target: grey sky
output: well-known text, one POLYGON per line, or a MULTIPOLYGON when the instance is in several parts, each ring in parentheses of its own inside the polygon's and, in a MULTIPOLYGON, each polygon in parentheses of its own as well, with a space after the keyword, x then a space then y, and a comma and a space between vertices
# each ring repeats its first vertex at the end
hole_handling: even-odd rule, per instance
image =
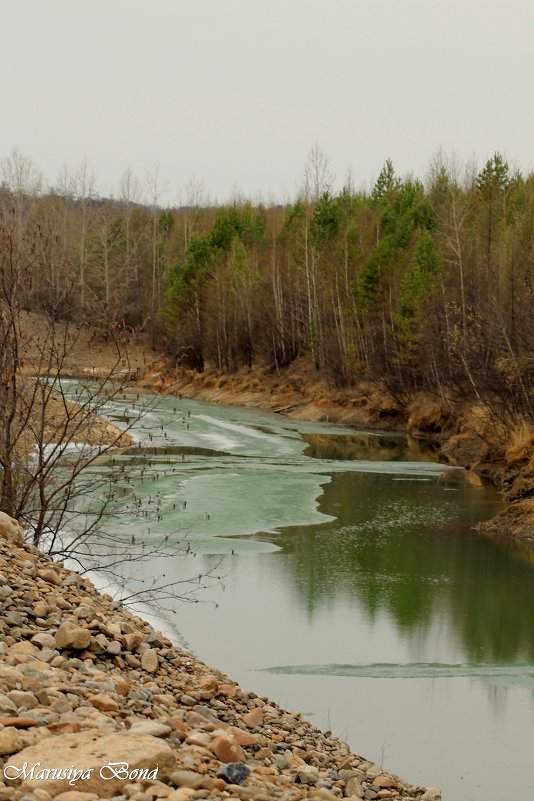
POLYGON ((85 157, 96 175, 101 193, 116 191, 119 177, 128 166, 142 181, 156 164, 167 187, 166 200, 174 203, 190 176, 203 180, 212 198, 227 200, 236 188, 248 196, 282 199, 295 194, 309 150, 316 141, 328 154, 339 187, 350 167, 355 185, 370 184, 388 155, 402 174, 410 170, 422 176, 437 147, 480 163, 498 149, 525 171, 534 168, 534 125, 533 80, 534 0, 90 0, 2 0, 0 64, 3 115, 0 127, 0 157, 15 147, 33 158, 51 184, 64 164, 74 167, 85 157))

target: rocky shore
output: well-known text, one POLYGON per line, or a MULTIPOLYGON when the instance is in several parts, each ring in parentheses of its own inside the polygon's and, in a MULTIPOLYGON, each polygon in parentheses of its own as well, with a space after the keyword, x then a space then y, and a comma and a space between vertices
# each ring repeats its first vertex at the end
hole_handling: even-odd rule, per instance
POLYGON ((411 785, 355 753, 343 742, 317 729, 295 712, 284 711, 274 703, 244 690, 217 669, 210 668, 179 648, 130 611, 94 589, 92 583, 24 543, 19 524, 0 513, 0 801, 95 801, 109 797, 119 801, 180 801, 238 799, 260 801, 320 801, 392 799, 439 801, 439 790, 411 785))

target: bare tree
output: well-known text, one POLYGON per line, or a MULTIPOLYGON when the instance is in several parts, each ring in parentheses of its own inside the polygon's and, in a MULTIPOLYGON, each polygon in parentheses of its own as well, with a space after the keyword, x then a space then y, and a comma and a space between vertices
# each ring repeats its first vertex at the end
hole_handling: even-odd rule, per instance
POLYGON ((144 538, 142 521, 145 511, 132 488, 142 477, 142 470, 116 457, 117 449, 133 445, 129 432, 148 408, 145 403, 130 411, 125 429, 120 429, 101 418, 111 405, 121 401, 130 374, 120 326, 108 329, 108 350, 115 354, 99 372, 91 370, 70 385, 64 380, 72 366, 82 336, 88 337, 86 330, 57 322, 53 316, 36 315, 24 310, 31 302, 31 272, 38 269, 45 247, 39 227, 27 228, 21 241, 15 234, 17 214, 0 213, 0 510, 21 521, 32 544, 56 558, 67 559, 82 572, 97 570, 121 588, 120 601, 164 606, 170 597, 193 601, 196 590, 218 579, 217 566, 206 574, 196 574, 184 581, 169 581, 151 572, 148 578, 134 566, 155 557, 167 558, 192 552, 185 536, 175 543, 162 536, 144 538), (110 520, 127 512, 138 525, 138 537, 110 532, 110 520), (124 494, 132 498, 125 508, 124 494))
POLYGON ((303 183, 301 193, 306 201, 311 202, 317 201, 324 193, 330 193, 333 191, 334 175, 327 154, 318 143, 315 143, 310 150, 305 165, 303 183))
POLYGON ((11 193, 15 197, 20 199, 25 196, 37 196, 41 193, 43 185, 43 178, 32 159, 22 154, 19 150, 15 148, 11 151, 10 155, 1 159, 0 164, 0 174, 4 185, 11 193))

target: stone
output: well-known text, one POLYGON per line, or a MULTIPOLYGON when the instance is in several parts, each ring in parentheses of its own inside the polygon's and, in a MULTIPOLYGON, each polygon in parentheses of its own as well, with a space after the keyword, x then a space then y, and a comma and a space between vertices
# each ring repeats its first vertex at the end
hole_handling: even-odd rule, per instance
POLYGON ((0 512, 0 537, 19 547, 23 546, 24 540, 24 532, 19 522, 4 512, 0 512))
POLYGON ((233 698, 238 694, 239 689, 238 685, 233 685, 227 684, 221 683, 223 684, 219 684, 218 691, 221 694, 233 698))
MULTIPOLYGON (((176 791, 167 785, 157 784, 159 785, 152 785, 146 788, 144 792, 152 801, 157 801, 160 799, 166 799, 173 795, 176 791)), ((196 793, 192 791, 192 797, 196 797, 196 793)))
POLYGON ((22 640, 12 645, 9 651, 10 656, 14 656, 19 663, 26 662, 29 655, 36 655, 40 652, 37 646, 28 641, 22 640))
MULTIPOLYGON (((209 777, 190 770, 176 770, 171 774, 170 779, 172 783, 178 787, 185 787, 193 789, 205 788, 210 789, 212 785, 212 779, 209 777)), ((235 763, 241 765, 243 763, 235 763)))
POLYGON ((264 717, 261 707, 254 707, 251 711, 247 713, 242 716, 243 723, 249 728, 253 729, 263 725, 264 717))
POLYGON ((56 586, 61 586, 62 582, 61 578, 55 570, 51 569, 44 569, 38 571, 39 577, 45 581, 56 586))
POLYGON ((372 764, 367 770, 366 772, 367 778, 370 778, 374 780, 375 778, 382 774, 382 771, 380 767, 376 765, 372 764))
POLYGON ((56 641, 54 636, 49 633, 45 632, 40 632, 32 637, 30 642, 35 645, 37 645, 42 649, 56 649, 56 641))
POLYGON ((34 614, 36 618, 43 618, 43 619, 47 617, 50 611, 50 607, 45 601, 39 601, 34 604, 33 609, 34 614))
POLYGON ((7 697, 14 703, 17 708, 25 707, 27 709, 32 709, 39 705, 39 702, 33 693, 15 690, 13 690, 7 693, 7 697))
POLYGON ((64 622, 59 628, 55 635, 55 643, 57 648, 64 649, 70 649, 81 650, 85 649, 90 645, 91 637, 89 630, 68 622, 64 622))
MULTIPOLYGON (((61 734, 41 740, 35 745, 20 751, 17 757, 18 762, 33 765, 39 762, 44 766, 52 766, 57 769, 69 769, 72 765, 82 766, 87 775, 76 780, 76 791, 93 793, 102 798, 107 798, 120 794, 128 776, 113 776, 109 769, 103 770, 103 777, 100 770, 110 763, 127 763, 129 772, 138 769, 152 771, 158 766, 157 779, 161 781, 168 777, 175 766, 175 756, 168 744, 158 738, 142 735, 110 733, 106 734, 94 729, 71 734, 61 734)), ((69 784, 69 778, 51 778, 26 779, 22 785, 22 791, 29 792, 41 787, 54 796, 73 789, 69 784)), ((10 780, 10 784, 19 784, 10 780)))
POLYGON ((39 788, 39 789, 34 790, 33 794, 33 798, 37 801, 52 801, 50 794, 48 793, 44 790, 39 788))
POLYGON ((96 695, 88 696, 88 701, 96 708, 101 711, 106 712, 116 712, 119 708, 118 703, 112 698, 104 694, 98 694, 96 695))
POLYGON ((141 659, 141 666, 144 670, 148 672, 153 673, 157 672, 159 667, 158 652, 153 649, 148 649, 143 652, 141 659))
POLYGON ((247 758, 245 753, 241 747, 231 738, 224 736, 216 737, 211 744, 211 749, 213 752, 221 762, 229 763, 236 762, 246 762, 247 758))
POLYGON ((0 718, 0 725, 7 727, 12 727, 20 729, 25 729, 33 727, 38 725, 38 721, 33 718, 16 716, 18 717, 9 717, 5 716, 0 718))
POLYGON ((15 611, 10 611, 4 615, 4 620, 11 626, 19 627, 24 625, 27 617, 23 615, 19 612, 15 611))
POLYGON ((129 691, 130 693, 131 686, 130 682, 122 676, 117 676, 113 678, 113 680, 115 686, 115 690, 118 695, 123 697, 128 695, 129 691))
POLYGON ((173 791, 166 797, 167 801, 191 801, 197 797, 196 791, 190 788, 183 787, 173 791))
POLYGON ((127 633, 123 635, 124 647, 129 651, 133 651, 140 645, 143 640, 143 635, 139 633, 127 633))
POLYGON ((98 801, 99 796, 94 793, 81 792, 76 790, 71 790, 55 796, 55 801, 98 801))
POLYGON ((23 743, 20 736, 15 728, 11 727, 0 729, 0 755, 9 755, 19 752, 23 746, 23 743))
POLYGON ((248 747, 260 744, 261 738, 257 735, 232 727, 229 731, 232 737, 239 745, 244 747, 248 747))
MULTIPOLYGON (((318 787, 310 791, 310 795, 309 797, 315 800, 326 801, 339 801, 339 797, 329 790, 321 787, 318 787)), ((349 801, 360 801, 360 797, 354 796, 349 801)))
POLYGON ((168 737, 172 732, 172 728, 169 726, 157 721, 144 720, 134 724, 133 724, 129 731, 135 734, 144 734, 159 737, 168 737))
POLYGON ((359 780, 355 777, 351 777, 346 784, 345 790, 345 794, 348 798, 354 796, 359 797, 363 796, 363 789, 361 784, 359 780))
POLYGON ((189 732, 189 730, 182 720, 177 717, 172 717, 169 722, 173 725, 173 736, 178 738, 181 740, 185 739, 189 732))
POLYGON ((7 695, 0 693, 0 713, 17 713, 17 706, 13 701, 9 699, 7 695))
POLYGON ((88 619, 93 617, 94 611, 91 606, 85 604, 81 604, 74 612, 74 616, 79 619, 88 619))
POLYGON ((385 774, 383 774, 376 777, 373 781, 373 788, 386 789, 393 788, 397 788, 398 782, 391 777, 385 774))
POLYGON ((235 762, 230 762, 224 766, 221 770, 217 772, 217 777, 223 779, 229 784, 240 785, 251 773, 250 769, 240 761, 235 762))
MULTIPOLYGON (((189 745, 197 746, 198 747, 208 749, 212 747, 212 741, 210 736, 208 733, 200 731, 194 731, 186 736, 185 742, 189 745)), ((223 761, 221 757, 218 757, 223 761)))
MULTIPOLYGON (((206 720, 220 727, 221 722, 214 712, 209 708, 203 705, 197 704, 194 708, 194 713, 195 713, 203 718, 205 723, 206 720)), ((188 720, 192 718, 193 713, 192 712, 188 719, 188 720)))
POLYGON ((427 789, 421 797, 420 801, 441 801, 442 796, 440 788, 435 787, 431 787, 427 789))
POLYGON ((319 770, 317 767, 310 765, 303 765, 297 768, 296 778, 300 783, 310 785, 315 785, 319 778, 319 770))

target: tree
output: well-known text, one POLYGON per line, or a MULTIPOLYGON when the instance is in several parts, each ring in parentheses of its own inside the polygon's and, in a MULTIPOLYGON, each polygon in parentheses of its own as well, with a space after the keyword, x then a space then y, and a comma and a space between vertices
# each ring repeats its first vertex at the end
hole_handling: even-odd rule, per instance
POLYGON ((492 264, 492 254, 495 236, 495 232, 498 222, 506 216, 506 202, 508 194, 514 183, 514 179, 511 175, 509 164, 500 153, 496 152, 486 163, 482 171, 477 175, 476 182, 477 188, 486 208, 486 281, 495 284, 497 307, 500 302, 500 290, 498 277, 494 272, 492 264))
POLYGON ((317 142, 310 149, 307 160, 305 164, 303 184, 301 193, 304 199, 308 202, 316 202, 323 194, 333 192, 334 174, 331 169, 328 157, 326 153, 317 142))
MULTIPOLYGON (((117 504, 126 491, 133 496, 127 512, 139 520, 144 513, 142 505, 137 503, 133 489, 138 475, 113 456, 115 449, 133 444, 127 432, 147 410, 147 405, 132 414, 124 431, 106 422, 100 417, 124 392, 129 373, 122 326, 116 325, 108 329, 108 349, 116 354, 100 371, 78 379, 74 389, 69 390, 63 379, 83 337, 85 349, 91 348, 91 336, 86 327, 78 328, 55 320, 53 316, 36 315, 25 310, 32 305, 32 272, 40 269, 46 245, 38 226, 25 226, 20 239, 15 212, 10 213, 0 212, 0 510, 21 522, 32 544, 54 557, 73 561, 81 572, 95 569, 110 576, 115 583, 123 584, 124 571, 132 564, 156 556, 171 557, 191 551, 186 541, 170 545, 163 536, 147 542, 125 540, 107 528, 106 523, 118 510, 117 504)), ((146 602, 160 606, 170 597, 192 600, 191 594, 216 576, 217 567, 206 574, 196 575, 193 581, 164 583, 158 576, 147 582, 128 575, 131 592, 121 592, 121 601, 146 602)))
POLYGON ((399 310, 396 316, 396 320, 401 348, 411 357, 420 343, 420 337, 422 333, 421 316, 426 304, 431 300, 433 287, 441 269, 441 264, 432 235, 424 228, 420 233, 411 262, 404 276, 400 298, 399 310))
POLYGON ((401 185, 401 181, 396 175, 392 160, 389 157, 384 164, 374 185, 371 196, 372 204, 379 205, 391 194, 397 191, 401 185))
MULTIPOLYGON (((33 544, 39 545, 45 536, 53 541, 74 510, 74 500, 82 490, 79 478, 98 456, 92 449, 82 448, 76 458, 66 457, 73 445, 85 442, 102 406, 121 388, 105 384, 122 366, 123 355, 117 343, 117 359, 103 378, 105 383, 86 382, 78 404, 69 403, 62 386, 61 378, 66 360, 76 346, 78 335, 67 325, 58 325, 52 317, 39 318, 39 326, 24 309, 30 305, 32 292, 30 271, 38 268, 43 246, 38 247, 40 233, 38 229, 28 230, 19 242, 14 235, 15 220, 4 212, 0 217, 0 465, 1 475, 0 508, 11 516, 20 520, 32 531, 33 544)), ((103 453, 124 441, 124 433, 109 429, 102 437, 98 450, 103 453)))

